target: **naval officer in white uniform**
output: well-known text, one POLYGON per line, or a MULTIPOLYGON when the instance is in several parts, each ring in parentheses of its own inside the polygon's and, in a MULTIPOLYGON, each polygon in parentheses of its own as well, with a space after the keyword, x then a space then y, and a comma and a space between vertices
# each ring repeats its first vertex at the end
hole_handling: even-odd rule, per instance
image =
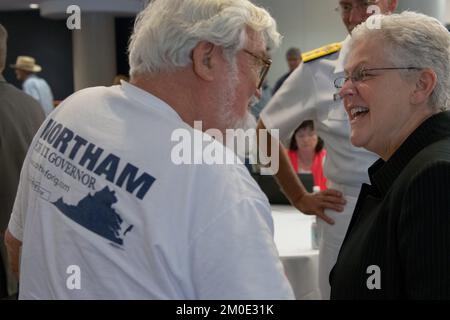
MULTIPOLYGON (((286 146, 297 126, 305 120, 313 120, 318 135, 324 139, 327 150, 327 156, 324 166, 325 174, 329 182, 329 190, 314 195, 307 193, 291 166, 283 146, 280 143, 280 168, 275 177, 294 206, 304 213, 317 215, 320 228, 319 269, 319 283, 322 299, 330 299, 329 273, 335 263, 356 203, 357 198, 362 183, 368 182, 367 168, 377 160, 377 156, 365 150, 353 147, 350 142, 350 126, 344 107, 336 94, 337 90, 334 86, 334 80, 343 74, 343 65, 347 52, 348 37, 344 42, 329 45, 307 53, 303 55, 303 63, 294 71, 262 112, 258 128, 279 129, 280 140, 286 146)), ((373 13, 382 13, 386 14, 395 11, 398 0, 378 0, 372 1, 350 0, 341 0, 337 9, 340 11, 343 22, 350 34, 354 27, 364 21, 373 13)))

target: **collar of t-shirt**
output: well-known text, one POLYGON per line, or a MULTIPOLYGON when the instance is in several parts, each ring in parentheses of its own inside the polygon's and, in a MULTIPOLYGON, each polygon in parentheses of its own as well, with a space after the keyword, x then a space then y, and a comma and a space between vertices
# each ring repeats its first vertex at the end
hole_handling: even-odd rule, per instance
POLYGON ((170 106, 167 103, 155 96, 146 91, 139 88, 127 82, 122 80, 121 83, 121 87, 126 97, 131 99, 148 108, 149 107, 156 109, 161 112, 168 116, 168 117, 176 119, 180 121, 183 121, 177 112, 170 106))
POLYGON ((349 44, 352 36, 348 35, 345 40, 341 43, 342 45, 342 47, 339 53, 339 56, 337 60, 336 65, 334 72, 336 74, 344 72, 344 65, 345 59, 349 51, 349 44))

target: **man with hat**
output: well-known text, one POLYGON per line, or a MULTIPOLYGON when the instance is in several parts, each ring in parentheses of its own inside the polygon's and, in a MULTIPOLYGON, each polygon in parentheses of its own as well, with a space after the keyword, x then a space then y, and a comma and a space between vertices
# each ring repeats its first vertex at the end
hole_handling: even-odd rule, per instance
POLYGON ((10 66, 15 69, 16 76, 18 80, 23 81, 22 85, 24 92, 36 99, 41 105, 43 109, 46 116, 53 110, 53 95, 51 90, 48 84, 45 80, 35 75, 42 70, 41 66, 36 64, 34 57, 24 56, 18 56, 15 64, 10 66))

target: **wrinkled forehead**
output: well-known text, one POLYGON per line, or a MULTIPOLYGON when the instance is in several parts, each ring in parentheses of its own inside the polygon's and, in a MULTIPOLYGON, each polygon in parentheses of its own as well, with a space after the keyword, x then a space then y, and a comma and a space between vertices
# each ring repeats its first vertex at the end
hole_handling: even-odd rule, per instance
POLYGON ((339 3, 339 4, 344 5, 376 5, 386 0, 340 0, 339 3))
POLYGON ((247 36, 247 47, 251 49, 260 54, 265 54, 266 52, 266 43, 262 33, 261 32, 257 32, 252 29, 248 27, 246 28, 247 36))
POLYGON ((361 66, 373 65, 382 63, 385 59, 386 54, 384 49, 382 40, 368 39, 364 39, 352 43, 349 51, 344 61, 344 70, 347 74, 352 72, 356 69, 361 66))
MULTIPOLYGON (((340 6, 347 6, 349 5, 353 7, 366 6, 374 6, 372 5, 378 6, 379 10, 378 12, 385 14, 395 9, 397 5, 393 3, 392 4, 392 0, 340 0, 339 3, 340 6)), ((369 14, 371 15, 373 12, 369 14)))

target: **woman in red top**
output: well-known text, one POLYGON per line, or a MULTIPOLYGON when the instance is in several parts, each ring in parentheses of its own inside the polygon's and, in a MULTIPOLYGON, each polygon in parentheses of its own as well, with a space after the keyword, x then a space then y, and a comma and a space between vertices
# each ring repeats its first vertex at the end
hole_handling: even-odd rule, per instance
POLYGON ((323 149, 324 144, 322 139, 315 133, 313 120, 306 120, 296 130, 291 140, 289 155, 292 164, 296 173, 312 173, 314 178, 314 184, 320 187, 321 191, 327 189, 326 183, 326 179, 323 172, 323 165, 327 150, 323 149))

